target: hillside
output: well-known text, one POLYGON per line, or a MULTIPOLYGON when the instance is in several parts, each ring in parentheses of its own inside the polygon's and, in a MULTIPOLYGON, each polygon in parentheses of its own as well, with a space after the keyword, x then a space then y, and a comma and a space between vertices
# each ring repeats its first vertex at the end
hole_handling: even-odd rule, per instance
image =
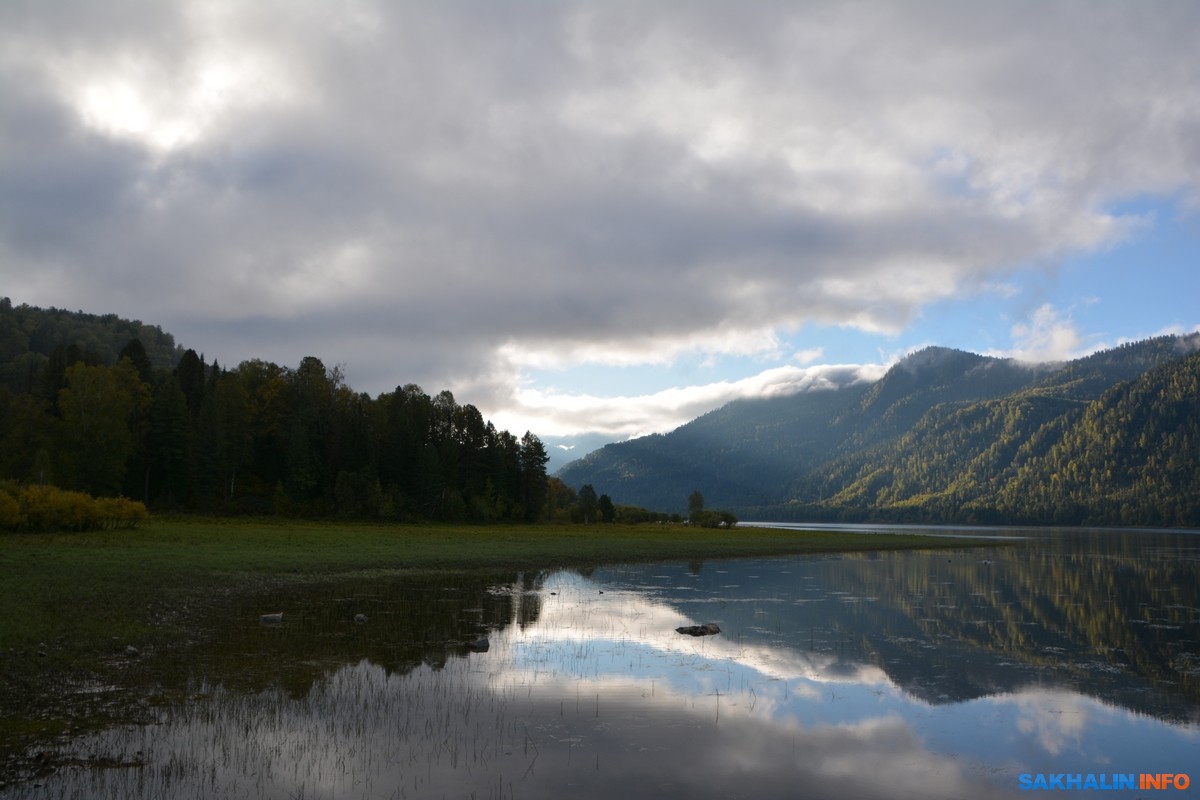
MULTIPOLYGON (((153 510, 385 520, 531 521, 565 515, 568 493, 551 497, 544 444, 530 432, 520 438, 489 423, 473 405, 459 404, 448 390, 431 396, 413 383, 373 398, 344 384, 341 373, 308 356, 295 368, 251 358, 228 370, 190 350, 181 351, 162 329, 117 317, 13 305, 0 299, 0 494, 12 495, 35 483, 102 496, 124 495, 144 502, 153 510)), ((6 524, 19 528, 29 523, 13 511, 6 524)))
POLYGON ((942 348, 927 348, 897 363, 875 384, 727 405, 667 434, 606 446, 558 472, 568 485, 588 484, 625 502, 676 511, 693 489, 699 489, 713 506, 734 508, 742 518, 1190 525, 1200 524, 1200 467, 1195 419, 1200 419, 1200 394, 1196 388, 1200 357, 1194 354, 1200 337, 1162 337, 1126 345, 1063 364, 1030 365, 942 348))
POLYGON ((7 386, 17 391, 28 391, 30 376, 45 371, 53 360, 58 360, 60 370, 80 360, 91 363, 114 364, 130 340, 137 339, 141 344, 151 367, 171 369, 178 363, 185 350, 175 344, 174 337, 159 327, 121 318, 114 314, 99 315, 54 308, 45 309, 26 305, 13 306, 9 298, 0 296, 0 386, 7 386))

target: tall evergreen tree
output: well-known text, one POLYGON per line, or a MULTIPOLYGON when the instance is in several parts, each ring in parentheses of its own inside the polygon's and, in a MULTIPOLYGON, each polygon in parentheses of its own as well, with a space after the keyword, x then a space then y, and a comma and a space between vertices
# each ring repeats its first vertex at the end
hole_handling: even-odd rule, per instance
POLYGON ((120 350, 119 358, 128 358, 133 365, 140 380, 148 386, 153 383, 153 368, 142 342, 138 338, 133 338, 120 350))
POLYGON ((589 484, 585 484, 580 489, 578 493, 578 507, 584 524, 589 524, 595 517, 598 504, 598 499, 597 494, 593 486, 589 484))
POLYGON ((193 349, 187 349, 182 356, 176 368, 176 373, 179 386, 183 393, 190 412, 193 416, 199 413, 199 408, 204 396, 207 379, 207 370, 203 360, 193 349))
POLYGON ((152 477, 152 494, 160 495, 167 507, 175 507, 188 501, 189 478, 188 459, 191 448, 192 433, 186 398, 175 372, 163 376, 156 387, 151 412, 152 474, 157 475, 157 484, 152 477))
POLYGON ((694 522, 698 521, 704 510, 705 502, 703 494, 698 490, 693 490, 688 498, 688 513, 689 521, 694 522))
POLYGON ((544 510, 547 491, 546 484, 546 465, 549 460, 543 442, 528 430, 521 439, 520 448, 520 471, 521 501, 526 520, 534 521, 542 517, 544 510))
POLYGON ((598 499, 597 508, 601 521, 607 523, 611 523, 615 520, 616 510, 613 502, 609 495, 605 494, 601 494, 598 499))

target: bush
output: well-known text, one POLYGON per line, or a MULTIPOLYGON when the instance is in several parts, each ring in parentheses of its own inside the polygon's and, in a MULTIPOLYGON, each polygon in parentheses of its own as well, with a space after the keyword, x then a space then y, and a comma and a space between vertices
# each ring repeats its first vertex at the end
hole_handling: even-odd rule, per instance
POLYGON ((19 529, 23 523, 24 517, 19 504, 17 498, 0 487, 0 529, 19 529))
POLYGON ((149 514, 144 504, 124 497, 100 498, 95 501, 101 526, 107 529, 133 529, 140 523, 149 519, 149 514))
POLYGON ((144 504, 123 497, 111 498, 95 498, 80 492, 66 491, 50 486, 27 486, 15 491, 11 485, 0 486, 0 529, 43 532, 54 531, 83 531, 99 529, 129 529, 148 519, 149 515, 144 504))
POLYGON ((721 510, 704 510, 693 514, 690 520, 690 524, 695 526, 709 528, 734 528, 737 524, 737 517, 732 512, 721 510))

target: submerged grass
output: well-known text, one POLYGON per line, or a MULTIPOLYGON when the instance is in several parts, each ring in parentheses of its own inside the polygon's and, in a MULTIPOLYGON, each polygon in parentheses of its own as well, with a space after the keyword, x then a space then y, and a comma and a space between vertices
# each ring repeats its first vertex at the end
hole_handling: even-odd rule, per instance
POLYGON ((674 525, 492 526, 338 524, 294 521, 244 521, 165 519, 128 531, 57 534, 7 534, 0 539, 0 653, 55 641, 109 640, 162 628, 161 608, 277 582, 322 578, 358 572, 537 569, 610 563, 954 546, 964 542, 918 535, 863 535, 839 532, 803 532, 765 528, 705 529, 674 525))
POLYGON ((162 627, 152 607, 200 599, 215 591, 225 594, 271 582, 301 580, 365 571, 537 569, 632 561, 683 560, 786 554, 955 546, 955 540, 911 535, 862 535, 838 532, 802 532, 764 528, 706 529, 674 525, 492 526, 338 524, 294 521, 242 521, 165 519, 128 531, 57 534, 7 534, 0 539, 0 652, 63 639, 111 639, 162 627))
POLYGON ((125 648, 159 653, 198 636, 192 625, 204 609, 284 583, 318 581, 354 575, 482 570, 532 570, 626 562, 958 546, 966 542, 936 537, 788 531, 762 528, 700 529, 674 525, 488 526, 344 524, 270 520, 157 519, 137 530, 60 534, 9 534, 0 536, 0 702, 0 751, 32 732, 53 733, 94 714, 71 688, 137 681, 141 660, 125 648))

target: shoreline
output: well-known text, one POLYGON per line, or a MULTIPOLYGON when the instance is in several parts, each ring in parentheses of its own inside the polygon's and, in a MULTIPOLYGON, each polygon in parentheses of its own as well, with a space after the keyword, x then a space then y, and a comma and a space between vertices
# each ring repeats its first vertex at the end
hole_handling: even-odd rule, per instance
POLYGON ((143 682, 158 658, 176 658, 205 637, 201 619, 285 586, 439 573, 531 571, 653 561, 704 561, 745 557, 874 552, 898 549, 954 549, 1004 545, 979 538, 786 530, 748 526, 729 529, 692 528, 681 525, 393 525, 275 520, 223 520, 179 517, 159 518, 131 531, 0 534, 0 604, 7 610, 0 622, 0 784, 28 770, 27 752, 89 729, 126 721, 144 711, 143 682), (84 687, 116 687, 111 698, 90 697, 84 687))

